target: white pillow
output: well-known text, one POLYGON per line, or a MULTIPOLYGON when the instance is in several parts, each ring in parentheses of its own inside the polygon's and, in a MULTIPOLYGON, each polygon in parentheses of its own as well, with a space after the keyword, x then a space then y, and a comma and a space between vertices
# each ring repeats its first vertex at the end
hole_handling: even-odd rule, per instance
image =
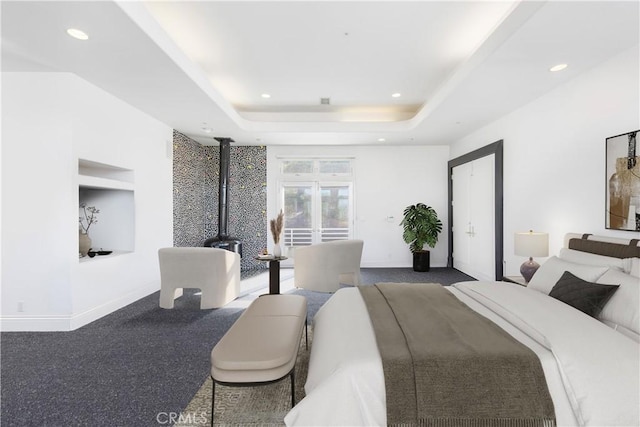
POLYGON ((609 270, 600 277, 596 283, 600 284, 619 285, 619 288, 605 305, 598 317, 600 320, 622 326, 635 332, 640 335, 640 278, 632 276, 616 270, 609 270))
POLYGON ((609 267, 584 265, 562 260, 555 256, 552 256, 537 270, 528 285, 528 287, 548 295, 551 290, 561 277, 564 272, 567 271, 584 280, 590 282, 594 282, 608 270, 609 267))
POLYGON ((605 256, 566 248, 562 248, 559 253, 559 258, 573 263, 597 266, 605 266, 619 270, 624 272, 625 260, 618 258, 605 256))

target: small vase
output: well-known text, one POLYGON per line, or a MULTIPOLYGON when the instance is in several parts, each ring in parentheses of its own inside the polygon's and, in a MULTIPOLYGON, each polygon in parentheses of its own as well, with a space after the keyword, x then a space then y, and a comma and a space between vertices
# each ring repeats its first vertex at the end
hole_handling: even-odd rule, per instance
POLYGON ((91 240, 87 234, 80 231, 79 234, 79 253, 83 256, 81 257, 87 256, 88 253, 91 247, 91 240))
POLYGON ((279 243, 275 243, 274 247, 273 248, 273 253, 274 257, 281 257, 282 253, 281 247, 279 243))

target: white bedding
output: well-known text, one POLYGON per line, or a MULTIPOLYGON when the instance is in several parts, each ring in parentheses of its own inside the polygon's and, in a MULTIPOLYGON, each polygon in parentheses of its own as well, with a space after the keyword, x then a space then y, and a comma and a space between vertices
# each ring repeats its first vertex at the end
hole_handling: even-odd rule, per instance
MULTIPOLYGON (((639 405, 640 399, 640 357, 637 343, 594 319, 548 296, 517 285, 501 282, 464 282, 448 288, 457 297, 479 313, 493 321, 530 348, 539 356, 555 407, 557 423, 561 426, 591 425, 596 426, 613 426, 640 425, 639 405)), ((287 414, 284 421, 288 426, 337 425, 365 426, 386 424, 385 392, 382 365, 366 308, 358 290, 354 288, 345 288, 340 290, 319 310, 314 319, 314 334, 309 371, 305 387, 306 397, 287 414)))

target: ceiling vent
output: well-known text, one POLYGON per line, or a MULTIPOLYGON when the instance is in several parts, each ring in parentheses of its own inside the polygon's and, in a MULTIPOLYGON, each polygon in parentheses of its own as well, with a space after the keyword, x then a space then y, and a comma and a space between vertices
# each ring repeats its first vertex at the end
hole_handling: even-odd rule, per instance
POLYGON ((330 98, 326 97, 327 98, 320 98, 320 101, 321 105, 330 105, 330 98))

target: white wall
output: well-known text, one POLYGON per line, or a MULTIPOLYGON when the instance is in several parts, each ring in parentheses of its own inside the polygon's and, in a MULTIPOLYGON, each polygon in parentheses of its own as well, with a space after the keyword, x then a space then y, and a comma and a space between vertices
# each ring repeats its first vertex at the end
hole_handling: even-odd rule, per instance
POLYGON ((65 330, 77 328, 160 288, 157 264, 157 248, 172 245, 172 165, 165 148, 173 136, 170 128, 74 75, 63 73, 2 73, 2 303, 2 330, 65 330), (82 263, 78 261, 78 158, 135 170, 135 252, 111 258, 98 258, 82 263))
POLYGON ((452 144, 450 157, 454 158, 500 139, 504 139, 504 223, 505 239, 504 250, 507 275, 517 275, 524 258, 513 256, 513 233, 531 229, 550 232, 550 255, 556 255, 562 246, 564 234, 568 232, 585 232, 602 235, 633 237, 634 233, 605 229, 605 138, 640 128, 639 75, 638 46, 582 74, 538 99, 452 144))
POLYGON ((2 73, 2 203, 3 207, 2 226, 2 310, 3 328, 8 324, 8 315, 37 317, 70 315, 72 311, 71 293, 69 289, 71 278, 71 260, 75 246, 73 239, 77 233, 76 225, 66 218, 75 218, 77 210, 72 190, 73 157, 71 144, 72 130, 66 93, 71 82, 71 75, 49 74, 17 76, 11 73, 2 73), (18 312, 20 302, 24 312, 18 312))
POLYGON ((387 147, 369 146, 315 146, 311 147, 271 146, 267 148, 267 216, 272 219, 278 214, 278 157, 328 157, 345 156, 354 158, 355 170, 354 190, 355 238, 364 240, 362 267, 411 267, 412 257, 407 244, 402 240, 402 228, 399 224, 405 207, 420 202, 433 206, 445 226, 436 246, 431 252, 431 266, 436 267, 447 266, 447 240, 446 236, 447 218, 447 163, 450 149, 445 146, 416 147, 412 146, 387 147))

